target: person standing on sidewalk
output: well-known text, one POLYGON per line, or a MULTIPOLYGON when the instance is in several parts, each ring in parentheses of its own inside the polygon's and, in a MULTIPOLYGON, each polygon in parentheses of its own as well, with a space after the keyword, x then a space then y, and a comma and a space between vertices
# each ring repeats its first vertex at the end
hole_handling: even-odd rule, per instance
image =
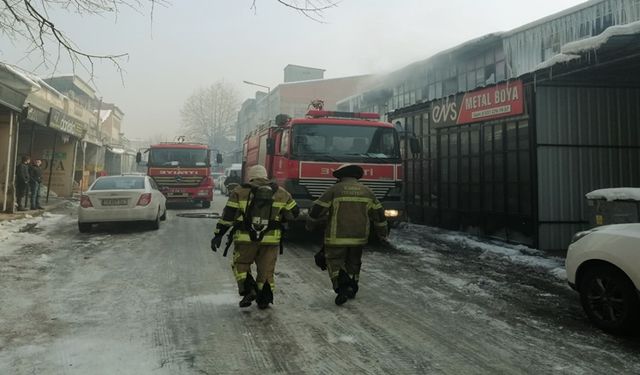
POLYGON ((40 189, 42 178, 42 172, 41 165, 42 163, 40 159, 36 159, 29 167, 30 183, 30 199, 31 209, 43 209, 40 204, 40 189))
POLYGON ((30 178, 29 169, 30 157, 25 155, 21 159, 21 163, 17 165, 14 179, 15 183, 15 188, 17 203, 17 211, 25 211, 26 202, 24 206, 22 201, 25 201, 28 188, 29 188, 30 178))
POLYGON ((336 293, 335 304, 342 305, 349 299, 353 299, 358 291, 358 284, 361 267, 363 248, 368 243, 371 221, 373 222, 376 235, 383 241, 387 236, 387 224, 383 207, 372 191, 357 180, 363 177, 364 171, 360 166, 352 164, 344 164, 333 172, 333 176, 337 178, 338 182, 330 188, 315 202, 310 211, 307 222, 307 230, 311 231, 322 222, 326 221, 323 250, 316 255, 316 262, 322 269, 326 265, 330 276, 333 288, 336 293))
POLYGON ((284 221, 294 220, 300 214, 296 203, 292 198, 289 192, 268 179, 267 170, 261 165, 255 165, 248 169, 247 176, 249 183, 240 185, 231 192, 221 217, 218 221, 211 243, 211 249, 215 252, 221 245, 224 234, 231 228, 234 246, 232 269, 238 285, 239 294, 243 297, 239 304, 241 308, 249 307, 255 299, 260 309, 266 309, 273 301, 274 275, 278 253, 282 245, 282 226, 284 221), (254 262, 257 268, 256 279, 251 275, 251 267, 254 262))

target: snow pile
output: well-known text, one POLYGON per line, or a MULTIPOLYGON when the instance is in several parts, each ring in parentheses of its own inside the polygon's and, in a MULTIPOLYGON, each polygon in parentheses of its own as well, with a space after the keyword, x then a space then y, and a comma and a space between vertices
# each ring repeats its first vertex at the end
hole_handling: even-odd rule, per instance
POLYGON ((542 251, 521 245, 512 245, 497 241, 482 239, 465 233, 449 231, 431 227, 412 224, 409 224, 398 230, 392 240, 393 246, 400 250, 416 253, 425 251, 425 244, 434 243, 443 243, 452 250, 462 250, 469 249, 480 251, 480 257, 490 255, 497 256, 515 264, 543 270, 562 280, 566 278, 564 259, 545 255, 542 251))
POLYGON ((591 200, 598 199, 604 199, 608 201, 623 200, 629 200, 640 201, 640 188, 624 188, 614 188, 602 189, 596 190, 586 194, 586 198, 591 200))
POLYGON ((0 247, 0 256, 5 256, 9 255, 19 248, 28 245, 35 245, 45 243, 49 241, 48 237, 46 234, 47 230, 53 228, 68 216, 45 213, 44 215, 34 218, 28 217, 24 219, 0 222, 0 243, 3 243, 0 247))
POLYGON ((636 21, 628 24, 612 26, 607 28, 599 35, 567 43, 561 47, 561 53, 566 54, 579 54, 586 51, 595 50, 602 46, 611 38, 615 36, 640 34, 640 21, 636 21))

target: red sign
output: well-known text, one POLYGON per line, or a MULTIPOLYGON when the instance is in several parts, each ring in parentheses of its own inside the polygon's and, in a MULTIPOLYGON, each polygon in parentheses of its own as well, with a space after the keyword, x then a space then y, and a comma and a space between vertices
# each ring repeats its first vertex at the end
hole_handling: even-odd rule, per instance
MULTIPOLYGON (((305 162, 304 162, 300 162, 300 179, 335 179, 332 174, 334 170, 338 168, 342 163, 305 162)), ((396 169, 396 165, 390 164, 385 165, 373 164, 358 164, 365 171, 362 180, 388 180, 390 181, 397 180, 396 169)))
POLYGON ((435 101, 431 105, 431 122, 436 126, 450 126, 484 121, 494 119, 522 114, 524 111, 524 94, 522 81, 514 81, 483 89, 445 98, 435 101))
POLYGON ((509 83, 502 84, 489 88, 464 94, 462 101, 460 112, 457 120, 457 124, 463 124, 522 114, 524 110, 523 99, 523 85, 521 81, 517 81, 509 83))

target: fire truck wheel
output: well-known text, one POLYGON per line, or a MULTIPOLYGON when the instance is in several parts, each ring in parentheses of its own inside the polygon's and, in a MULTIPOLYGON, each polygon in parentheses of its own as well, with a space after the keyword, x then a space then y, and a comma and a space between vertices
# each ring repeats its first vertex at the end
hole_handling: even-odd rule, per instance
POLYGON ((209 201, 202 201, 202 208, 210 208, 211 204, 211 202, 209 201))

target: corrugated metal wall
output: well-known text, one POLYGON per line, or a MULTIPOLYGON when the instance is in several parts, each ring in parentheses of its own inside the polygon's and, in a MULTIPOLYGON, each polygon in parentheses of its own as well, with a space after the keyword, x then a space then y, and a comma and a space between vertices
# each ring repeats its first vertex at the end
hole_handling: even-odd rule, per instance
POLYGON ((538 193, 539 249, 566 249, 573 234, 587 226, 585 193, 600 188, 631 186, 640 186, 640 89, 634 88, 550 87, 537 87, 536 129, 537 143, 538 193))

